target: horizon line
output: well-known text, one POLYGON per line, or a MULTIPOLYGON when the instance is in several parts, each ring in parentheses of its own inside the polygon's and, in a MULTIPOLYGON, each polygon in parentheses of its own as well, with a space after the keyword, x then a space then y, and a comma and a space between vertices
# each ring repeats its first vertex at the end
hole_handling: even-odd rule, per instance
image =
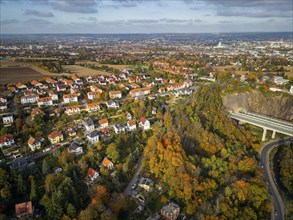
POLYGON ((146 33, 142 32, 132 33, 0 33, 0 37, 2 35, 45 35, 52 34, 50 35, 57 34, 83 34, 100 35, 111 34, 115 35, 122 34, 126 35, 129 34, 213 34, 232 33, 292 33, 293 35, 293 32, 291 31, 245 31, 241 32, 237 31, 238 32, 161 32, 155 33, 157 32, 146 33))

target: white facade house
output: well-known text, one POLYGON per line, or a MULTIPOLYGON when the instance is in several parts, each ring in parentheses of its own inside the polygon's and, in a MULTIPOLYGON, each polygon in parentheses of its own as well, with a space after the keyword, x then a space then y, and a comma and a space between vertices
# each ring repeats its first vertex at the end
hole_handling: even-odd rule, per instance
POLYGON ((81 145, 80 147, 80 145, 76 143, 73 143, 69 146, 68 151, 71 153, 77 155, 79 155, 83 153, 83 149, 81 145))
POLYGON ((27 104, 36 103, 38 98, 40 97, 37 95, 29 95, 27 96, 22 96, 21 99, 21 104, 27 104))
POLYGON ((50 98, 54 101, 58 101, 58 95, 52 92, 50 92, 48 93, 49 97, 52 97, 50 98))
POLYGON ((94 131, 95 130, 95 126, 92 120, 93 119, 88 118, 83 120, 83 124, 86 130, 86 131, 91 132, 89 131, 94 131))
POLYGON ((111 99, 122 98, 122 92, 120 91, 109 91, 109 96, 111 99))
POLYGON ((89 100, 93 100, 98 98, 98 96, 99 92, 89 92, 87 93, 87 97, 89 100))
POLYGON ((13 115, 11 114, 3 114, 1 115, 4 126, 7 125, 11 125, 12 124, 14 120, 13 119, 13 115))
POLYGON ((147 130, 150 129, 150 124, 149 120, 145 119, 146 118, 141 118, 139 122, 139 127, 143 129, 143 130, 147 130))
POLYGON ((106 102, 106 104, 107 108, 111 108, 118 109, 119 108, 119 104, 117 102, 113 101, 110 101, 106 102))
POLYGON ((86 110, 89 112, 93 112, 101 110, 100 109, 100 107, 98 103, 89 103, 87 104, 86 105, 86 110))
POLYGON ((90 181, 91 182, 92 182, 99 178, 99 173, 95 170, 91 168, 89 168, 88 171, 88 177, 90 181))
POLYGON ((99 136, 98 131, 94 131, 86 135, 87 140, 92 144, 99 142, 99 136))
POLYGON ((41 145, 41 142, 40 141, 35 139, 36 138, 30 137, 30 139, 28 141, 28 145, 32 151, 35 151, 36 149, 40 149, 41 145))
POLYGON ((102 129, 108 127, 109 125, 108 119, 101 119, 100 121, 99 119, 100 129, 102 129))
POLYGON ((134 89, 129 92, 129 95, 133 98, 141 96, 150 94, 151 90, 150 88, 136 88, 138 89, 134 89))
POLYGON ((115 124, 113 127, 114 130, 116 134, 120 133, 121 132, 125 132, 125 131, 127 127, 127 125, 125 124, 115 124))
POLYGON ((63 99, 64 103, 78 102, 78 95, 76 94, 64 94, 63 99))
POLYGON ((136 122, 133 120, 131 120, 127 122, 127 127, 129 131, 137 130, 136 129, 136 122))
POLYGON ((66 107, 65 114, 69 115, 78 114, 79 114, 81 110, 80 111, 80 106, 78 105, 76 106, 72 106, 66 107))
POLYGON ((52 101, 51 97, 46 97, 42 98, 39 98, 37 101, 39 107, 42 106, 52 106, 53 105, 53 101, 52 101))

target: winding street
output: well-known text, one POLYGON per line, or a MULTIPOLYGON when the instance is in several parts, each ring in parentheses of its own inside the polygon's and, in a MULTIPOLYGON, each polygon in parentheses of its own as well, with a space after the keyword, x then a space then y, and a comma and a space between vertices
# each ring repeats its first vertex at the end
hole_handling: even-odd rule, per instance
POLYGON ((142 160, 144 155, 144 153, 142 153, 137 164, 137 166, 134 174, 133 175, 132 179, 131 180, 128 184, 128 185, 124 191, 124 193, 127 197, 127 195, 131 195, 132 188, 131 188, 134 183, 135 185, 138 181, 138 177, 140 173, 142 164, 142 160))
POLYGON ((260 152, 260 155, 261 163, 265 172, 266 177, 268 182, 269 190, 272 196, 273 200, 273 210, 272 219, 277 220, 285 220, 285 214, 284 205, 281 197, 275 182, 270 171, 270 164, 269 157, 270 153, 274 148, 287 143, 293 143, 293 138, 291 137, 280 140, 268 143, 263 146, 260 152))

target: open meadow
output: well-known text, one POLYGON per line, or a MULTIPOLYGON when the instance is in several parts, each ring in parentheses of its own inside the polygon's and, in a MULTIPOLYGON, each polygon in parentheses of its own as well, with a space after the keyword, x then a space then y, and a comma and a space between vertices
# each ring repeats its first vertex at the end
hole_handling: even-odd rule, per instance
POLYGON ((83 76, 96 75, 110 75, 110 73, 103 71, 96 70, 84 67, 77 65, 63 65, 62 67, 67 70, 70 70, 71 72, 71 74, 75 74, 79 76, 83 76))

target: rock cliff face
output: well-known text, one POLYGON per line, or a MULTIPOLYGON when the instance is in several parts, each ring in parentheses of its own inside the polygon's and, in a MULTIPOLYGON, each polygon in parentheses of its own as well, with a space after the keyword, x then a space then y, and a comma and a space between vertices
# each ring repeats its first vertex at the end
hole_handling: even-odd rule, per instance
POLYGON ((288 97, 288 96, 279 95, 274 95, 266 96, 261 93, 257 91, 249 91, 251 92, 231 94, 223 97, 223 103, 225 107, 234 111, 247 111, 254 112, 278 118, 289 121, 293 121, 293 96, 288 97))

